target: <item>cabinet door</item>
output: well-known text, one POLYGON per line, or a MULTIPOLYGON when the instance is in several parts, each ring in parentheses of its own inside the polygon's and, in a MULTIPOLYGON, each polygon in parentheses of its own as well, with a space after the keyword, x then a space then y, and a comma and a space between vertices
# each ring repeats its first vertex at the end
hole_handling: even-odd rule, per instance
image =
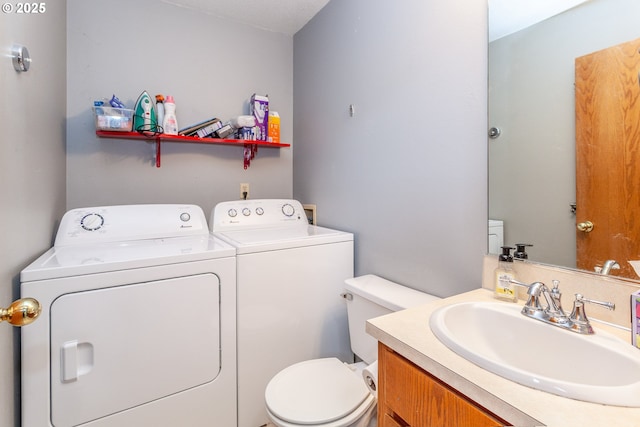
POLYGON ((401 424, 397 421, 390 415, 388 414, 384 414, 379 424, 380 427, 405 427, 407 426, 401 424))
POLYGON ((379 401, 381 405, 379 415, 382 427, 388 426, 437 427, 457 427, 461 426, 490 427, 504 426, 509 424, 488 412, 474 402, 413 364, 384 345, 380 344, 379 351, 379 401))

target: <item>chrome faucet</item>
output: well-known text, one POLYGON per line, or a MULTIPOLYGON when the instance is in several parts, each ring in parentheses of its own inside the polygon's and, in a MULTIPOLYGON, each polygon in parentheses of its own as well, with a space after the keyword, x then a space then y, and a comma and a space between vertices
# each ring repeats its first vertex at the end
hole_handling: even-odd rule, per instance
POLYGON ((606 261, 605 262, 598 273, 605 275, 608 275, 612 269, 620 269, 620 265, 614 260, 611 259, 606 261))
POLYGON ((584 308, 584 302, 600 305, 610 310, 615 310, 615 304, 609 302, 605 302, 588 299, 579 294, 575 294, 575 299, 572 311, 568 316, 564 311, 561 304, 561 293, 559 289, 559 281, 553 280, 554 286, 550 291, 543 282, 535 282, 529 285, 515 280, 510 280, 510 282, 527 288, 528 299, 521 312, 525 316, 582 334, 593 334, 594 332, 586 315, 584 308), (544 297, 544 303, 540 300, 544 297))

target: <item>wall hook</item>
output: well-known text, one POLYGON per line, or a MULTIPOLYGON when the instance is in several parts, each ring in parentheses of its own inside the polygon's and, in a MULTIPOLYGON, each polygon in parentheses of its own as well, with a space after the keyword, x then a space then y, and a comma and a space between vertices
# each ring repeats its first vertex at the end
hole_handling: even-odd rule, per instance
POLYGON ((491 127, 488 132, 488 134, 489 138, 494 139, 498 138, 499 137, 501 133, 501 129, 497 127, 491 127))
POLYGON ((27 48, 23 46, 18 45, 14 45, 12 49, 12 57, 14 69, 19 72, 25 72, 29 70, 31 59, 27 48))

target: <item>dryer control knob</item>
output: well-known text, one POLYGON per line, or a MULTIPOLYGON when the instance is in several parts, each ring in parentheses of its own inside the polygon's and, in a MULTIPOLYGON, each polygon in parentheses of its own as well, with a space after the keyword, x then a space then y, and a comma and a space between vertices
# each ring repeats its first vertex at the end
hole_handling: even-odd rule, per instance
POLYGON ((294 215, 295 211, 294 207, 291 204, 287 203, 282 206, 282 211, 285 216, 290 217, 294 215))
POLYGON ((104 224, 104 218, 102 215, 95 213, 90 213, 84 216, 83 216, 80 222, 81 227, 85 230, 90 231, 95 231, 100 229, 104 224))

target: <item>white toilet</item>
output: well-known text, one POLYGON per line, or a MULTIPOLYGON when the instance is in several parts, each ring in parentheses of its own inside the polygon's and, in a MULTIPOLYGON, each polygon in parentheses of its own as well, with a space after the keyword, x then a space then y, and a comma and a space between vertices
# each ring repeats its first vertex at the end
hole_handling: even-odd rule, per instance
POLYGON ((351 345, 352 350, 363 362, 348 365, 336 358, 315 359, 298 363, 284 369, 274 376, 268 384, 265 391, 265 400, 268 416, 277 427, 298 427, 302 426, 327 427, 368 427, 376 425, 376 392, 367 387, 363 374, 363 369, 370 376, 377 378, 377 341, 365 332, 366 320, 438 299, 437 297, 408 288, 374 275, 367 275, 346 280, 345 292, 351 345))

